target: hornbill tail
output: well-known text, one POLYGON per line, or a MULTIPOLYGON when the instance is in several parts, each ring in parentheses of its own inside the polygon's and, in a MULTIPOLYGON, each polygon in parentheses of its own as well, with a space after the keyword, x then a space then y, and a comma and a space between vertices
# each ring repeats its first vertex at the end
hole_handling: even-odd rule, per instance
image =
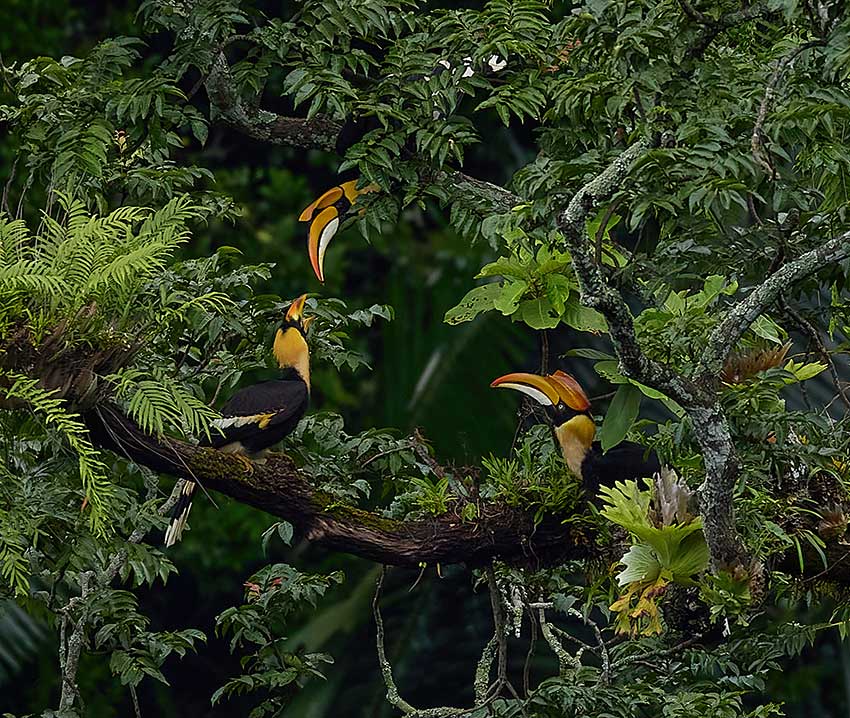
POLYGON ((185 481, 177 501, 171 513, 170 521, 164 537, 164 546, 169 547, 177 543, 181 540, 183 531, 187 523, 192 506, 192 501, 196 483, 193 481, 185 481))

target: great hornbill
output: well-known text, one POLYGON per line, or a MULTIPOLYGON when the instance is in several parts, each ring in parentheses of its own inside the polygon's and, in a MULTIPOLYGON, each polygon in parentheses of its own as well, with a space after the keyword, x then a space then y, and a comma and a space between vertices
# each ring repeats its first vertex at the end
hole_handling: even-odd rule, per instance
MULTIPOLYGON (((268 449, 293 431, 308 407, 310 394, 309 349, 306 340, 306 331, 313 317, 303 318, 303 312, 306 299, 306 294, 293 301, 274 337, 273 353, 282 372, 280 378, 245 387, 236 392, 221 410, 222 417, 214 421, 210 439, 200 443, 227 453, 235 453, 254 460, 261 460, 268 449)), ((165 538, 165 545, 170 546, 179 541, 190 511, 196 482, 187 481, 173 510, 165 538)))
POLYGON ((304 210, 299 217, 300 222, 309 222, 308 237, 308 252, 313 269, 320 282, 324 282, 323 263, 326 250, 342 222, 360 195, 378 190, 377 185, 370 184, 358 189, 358 179, 353 179, 342 183, 327 190, 304 210))
MULTIPOLYGON (((327 190, 306 208, 299 217, 300 222, 309 222, 308 237, 308 251, 313 269, 320 282, 324 282, 323 262, 328 246, 359 196, 371 192, 379 191, 379 186, 359 181, 356 171, 350 170, 343 174, 340 183, 327 190)), ((460 63, 453 63, 446 59, 439 59, 430 74, 417 75, 407 78, 407 82, 429 81, 431 77, 447 72, 455 72, 458 81, 467 79, 478 73, 493 74, 500 72, 506 68, 508 62, 497 55, 491 55, 475 64, 471 56, 464 57, 460 63)), ((338 156, 344 157, 348 149, 363 139, 366 134, 381 127, 381 123, 374 115, 347 120, 337 136, 335 151, 338 156)), ((434 120, 440 120, 445 114, 435 106, 432 111, 434 120)), ((409 140, 404 154, 411 154, 414 148, 409 140)))
POLYGON ((571 472, 580 478, 585 489, 591 497, 595 496, 600 485, 611 485, 616 481, 651 477, 661 469, 656 453, 634 442, 622 442, 603 453, 600 443, 594 441, 596 430, 595 423, 589 412, 591 404, 584 391, 574 377, 559 370, 547 376, 528 373, 512 373, 498 378, 491 383, 491 387, 513 389, 526 394, 544 406, 563 456, 571 472))

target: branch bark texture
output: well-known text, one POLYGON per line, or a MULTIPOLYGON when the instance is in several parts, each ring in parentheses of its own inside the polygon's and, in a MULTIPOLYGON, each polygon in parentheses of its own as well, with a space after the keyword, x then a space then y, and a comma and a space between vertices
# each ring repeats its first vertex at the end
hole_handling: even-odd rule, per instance
POLYGON ((531 515, 500 503, 481 504, 479 517, 473 521, 464 521, 454 512, 423 520, 399 521, 340 503, 335 497, 311 485, 289 458, 282 454, 271 454, 265 464, 254 464, 251 471, 239 458, 208 448, 199 447, 169 438, 156 439, 146 434, 116 407, 107 405, 90 411, 86 416, 93 440, 99 445, 157 471, 195 480, 202 485, 290 522, 301 536, 329 549, 353 554, 384 564, 417 568, 421 562, 481 566, 497 558, 516 565, 536 566, 561 562, 569 558, 583 558, 594 554, 593 538, 585 532, 578 534, 558 516, 547 516, 536 526, 531 515))

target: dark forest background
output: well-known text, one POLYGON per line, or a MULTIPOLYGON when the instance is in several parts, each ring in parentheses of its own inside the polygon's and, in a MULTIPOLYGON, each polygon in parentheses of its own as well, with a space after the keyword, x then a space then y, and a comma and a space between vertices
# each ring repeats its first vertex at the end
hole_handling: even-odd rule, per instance
MULTIPOLYGON (((372 427, 420 428, 442 458, 462 465, 509 446, 516 427, 516 404, 488 388, 490 379, 509 370, 532 369, 538 353, 532 330, 484 316, 457 329, 443 325, 443 315, 465 291, 478 267, 493 257, 484 242, 471 248, 456 238, 438 211, 409 210, 371 246, 353 229, 339 236, 327 261, 324 288, 311 273, 299 213, 317 194, 335 183, 336 159, 322 153, 270 147, 213 124, 203 155, 185 158, 214 172, 215 190, 232 196, 242 209, 239 220, 198 231, 184 254, 202 256, 223 245, 239 248, 246 263, 273 262, 276 266, 267 291, 287 297, 306 291, 345 297, 353 307, 386 302, 395 308, 395 320, 366 329, 357 340, 367 348, 373 370, 338 375, 331 366, 314 366, 318 388, 312 410, 340 411, 350 432, 372 427)), ((368 562, 301 544, 285 550, 279 542, 264 556, 260 536, 272 521, 268 516, 216 494, 216 507, 203 495, 195 502, 190 531, 170 555, 180 571, 164 587, 138 590, 142 609, 157 630, 195 626, 210 634, 210 642, 199 654, 168 662, 164 670, 171 686, 145 680, 138 691, 143 716, 245 716, 249 708, 236 699, 211 708, 210 694, 239 669, 224 640, 213 637, 213 618, 226 606, 240 602, 244 580, 271 558, 310 571, 344 570, 347 579, 316 613, 305 615, 289 641, 331 653, 337 660, 326 682, 314 682, 286 711, 291 718, 308 718, 391 715, 374 651, 374 634, 369 607, 378 567, 368 562)), ((468 704, 469 678, 490 627, 486 591, 475 591, 468 573, 457 567, 443 570, 440 578, 431 566, 413 589, 417 572, 391 571, 384 607, 389 651, 399 685, 414 704, 468 704)), ((1 0, 0 5, 0 52, 5 66, 37 56, 84 55, 100 38, 140 33, 134 21, 138 3, 72 2, 66 0, 1 0)), ((56 703, 58 692, 54 633, 9 603, 0 606, 0 713, 26 714, 56 703)), ((850 715, 850 653, 832 631, 799 659, 776 673, 768 696, 786 701, 788 716, 835 717, 850 715)), ((531 138, 494 124, 485 141, 467 156, 467 167, 471 175, 501 183, 530 158, 531 138)), ((129 694, 110 673, 107 658, 87 657, 79 672, 88 716, 99 718, 132 715, 129 694)), ((578 358, 561 364, 584 382, 591 397, 604 397, 608 390, 578 358)), ((8 177, 12 153, 0 125, 0 183, 8 177)), ((550 336, 553 358, 570 348, 570 333, 561 329, 550 336)), ((541 674, 552 669, 549 655, 540 655, 537 669, 541 674)), ((26 212, 36 214, 40 199, 31 193, 26 212)), ((149 39, 153 55, 158 51, 156 37, 149 39)), ((202 91, 193 100, 205 103, 202 91)), ((524 650, 512 650, 518 661, 524 650)))

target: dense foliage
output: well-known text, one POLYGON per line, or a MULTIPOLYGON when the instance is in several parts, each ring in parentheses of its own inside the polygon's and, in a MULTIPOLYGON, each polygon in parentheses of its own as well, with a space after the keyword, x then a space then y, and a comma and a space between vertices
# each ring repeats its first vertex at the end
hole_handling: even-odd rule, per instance
POLYGON ((1 60, 5 175, 0 212, 0 447, 0 694, 16 691, 7 677, 45 646, 40 691, 14 700, 8 710, 66 718, 173 708, 187 674, 169 666, 229 650, 238 658, 199 683, 208 715, 308 713, 537 716, 780 717, 785 695, 770 682, 782 663, 847 632, 848 433, 844 380, 850 335, 847 131, 850 127, 850 22, 837 2, 698 3, 598 0, 572 4, 501 0, 450 9, 414 0, 312 1, 281 8, 263 2, 146 0, 74 56, 57 40, 54 55, 1 60), (342 232, 327 254, 328 283, 341 298, 311 293, 309 341, 314 369, 313 409, 283 445, 287 474, 269 490, 285 505, 287 486, 305 486, 321 520, 342 522, 353 538, 330 546, 371 560, 385 535, 397 537, 397 565, 417 565, 405 552, 418 531, 469 530, 448 561, 425 561, 402 579, 385 569, 309 552, 326 534, 228 502, 213 515, 200 507, 181 548, 167 556, 159 540, 179 488, 127 451, 108 452, 95 430, 118 412, 159 445, 161 460, 207 436, 218 406, 239 387, 274 374, 271 340, 292 296, 315 289, 296 217, 309 198, 334 183, 327 154, 356 129, 337 169, 380 188, 360 198, 351 222, 375 245, 357 253, 354 234, 342 232), (601 388, 593 406, 603 451, 629 439, 656 450, 667 469, 638 481, 609 481, 591 496, 568 470, 538 410, 486 387, 501 372, 558 368, 601 388), (517 552, 475 555, 496 516, 511 518, 517 552), (434 576, 489 594, 458 617, 456 597, 439 601, 434 576), (199 627, 180 592, 208 599, 216 618, 199 627), (367 666, 372 691, 347 695, 346 681, 367 666), (417 669, 425 645, 436 654, 434 671, 417 669), (424 616, 451 638, 441 645, 424 616), (223 160, 235 145, 252 157, 223 160))

